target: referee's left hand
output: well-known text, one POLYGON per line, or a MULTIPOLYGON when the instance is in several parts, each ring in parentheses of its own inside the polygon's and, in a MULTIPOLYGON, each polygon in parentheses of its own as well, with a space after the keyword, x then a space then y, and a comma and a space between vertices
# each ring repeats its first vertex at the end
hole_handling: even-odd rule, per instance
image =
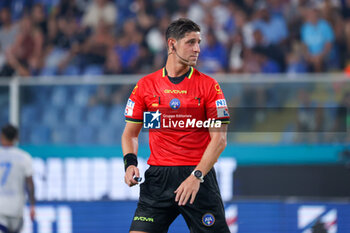
POLYGON ((180 206, 186 205, 186 204, 190 197, 191 197, 190 202, 190 204, 193 204, 196 196, 199 190, 200 186, 200 180, 195 177, 192 175, 191 175, 184 181, 183 181, 174 193, 176 194, 175 201, 179 203, 177 204, 180 206))

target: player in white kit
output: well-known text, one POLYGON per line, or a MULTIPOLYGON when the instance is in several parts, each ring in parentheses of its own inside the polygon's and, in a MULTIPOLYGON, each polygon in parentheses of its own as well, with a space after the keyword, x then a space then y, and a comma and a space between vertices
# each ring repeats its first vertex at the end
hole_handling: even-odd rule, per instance
POLYGON ((0 233, 19 233, 23 224, 23 210, 26 200, 26 193, 27 191, 30 204, 30 216, 33 221, 35 215, 35 208, 34 185, 32 177, 32 160, 30 154, 16 147, 15 145, 18 138, 18 132, 17 128, 11 125, 6 125, 1 129, 0 140, 1 144, 0 151, 0 233))

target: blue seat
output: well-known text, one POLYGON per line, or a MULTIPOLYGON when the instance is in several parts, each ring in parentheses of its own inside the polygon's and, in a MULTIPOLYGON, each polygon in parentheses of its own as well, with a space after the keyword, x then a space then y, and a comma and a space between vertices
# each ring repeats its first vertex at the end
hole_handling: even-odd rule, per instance
POLYGON ((85 123, 85 113, 86 111, 84 107, 74 105, 70 105, 64 109, 63 118, 64 123, 71 126, 79 126, 85 123))
POLYGON ((75 140, 74 136, 75 130, 74 132, 74 127, 69 126, 64 124, 57 124, 56 126, 52 128, 52 143, 60 145, 72 145, 76 142, 73 141, 75 140))
POLYGON ((68 101, 69 95, 69 93, 67 87, 63 86, 56 86, 58 87, 54 87, 54 88, 52 91, 51 98, 51 102, 53 106, 56 106, 61 107, 66 105, 68 101))
POLYGON ((32 86, 31 89, 33 99, 33 103, 37 105, 38 106, 43 106, 48 104, 48 100, 50 100, 50 97, 52 93, 53 87, 49 86, 32 86))
POLYGON ((113 145, 120 144, 121 142, 121 131, 117 129, 111 125, 107 125, 104 127, 100 127, 98 130, 98 136, 97 141, 99 145, 113 145))
POLYGON ((101 105, 97 105, 99 106, 92 107, 88 109, 87 119, 87 123, 90 125, 97 126, 102 126, 106 121, 106 112, 107 112, 105 107, 101 105))
POLYGON ((48 106, 44 108, 42 115, 42 123, 50 128, 54 128, 56 125, 61 123, 62 121, 63 114, 63 110, 60 108, 53 106, 48 106))
POLYGON ((103 75, 103 67, 99 65, 90 65, 85 68, 83 72, 83 76, 94 76, 103 75))
POLYGON ((21 126, 19 130, 19 140, 20 144, 29 144, 30 142, 30 127, 26 126, 21 126))
POLYGON ((0 112, 0 124, 1 126, 9 122, 9 107, 7 105, 3 105, 1 106, 0 107, 1 111, 0 112))
POLYGON ((51 143, 51 133, 49 128, 47 127, 46 126, 33 124, 30 128, 29 143, 32 144, 39 145, 43 145, 51 143))
POLYGON ((57 68, 55 67, 44 67, 40 72, 40 76, 50 76, 48 77, 56 76, 57 74, 57 68))
POLYGON ((32 122, 38 122, 42 119, 40 119, 40 113, 39 115, 40 110, 38 109, 41 107, 31 104, 30 105, 26 105, 21 108, 20 118, 20 122, 22 126, 28 126, 32 124, 34 123, 32 122))
POLYGON ((79 67, 74 65, 69 65, 71 66, 66 67, 64 71, 62 73, 63 75, 72 76, 76 76, 80 75, 80 71, 79 67))
POLYGON ((31 5, 30 0, 12 0, 11 3, 11 7, 12 19, 16 21, 20 19, 23 15, 25 9, 31 5))
POLYGON ((73 103, 80 106, 87 106, 90 98, 93 92, 93 87, 85 86, 78 86, 80 87, 76 87, 74 92, 73 95, 73 103))
POLYGON ((108 122, 109 122, 114 125, 120 125, 121 122, 125 122, 125 118, 124 114, 125 110, 125 106, 123 105, 115 105, 111 107, 107 117, 108 122))
POLYGON ((92 145, 97 144, 97 140, 96 131, 94 127, 87 125, 84 126, 75 128, 75 144, 78 145, 92 145))

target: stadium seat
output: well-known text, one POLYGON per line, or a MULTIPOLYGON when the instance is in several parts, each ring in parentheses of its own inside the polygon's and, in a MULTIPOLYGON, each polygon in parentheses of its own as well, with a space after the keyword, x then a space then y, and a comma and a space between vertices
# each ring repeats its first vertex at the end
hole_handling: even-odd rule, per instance
POLYGON ((24 126, 28 126, 33 124, 33 122, 38 122, 42 119, 40 119, 39 109, 36 105, 30 104, 31 105, 26 105, 21 108, 20 119, 21 125, 24 126))
POLYGON ((103 67, 99 65, 90 65, 85 68, 83 72, 83 76, 91 76, 102 75, 103 73, 103 67))
POLYGON ((0 108, 1 109, 0 114, 0 125, 3 125, 7 123, 8 121, 9 123, 9 109, 8 105, 1 105, 0 108))
POLYGON ((41 76, 51 77, 54 78, 55 75, 57 75, 57 68, 53 67, 45 67, 41 70, 40 75, 41 76))
POLYGON ((34 124, 30 127, 29 144, 42 145, 48 144, 51 143, 51 133, 49 128, 45 126, 36 124, 34 124))
POLYGON ((26 126, 21 126, 20 129, 19 136, 19 140, 20 144, 29 144, 30 142, 30 127, 26 126))
POLYGON ((121 142, 121 131, 119 131, 114 127, 111 125, 107 125, 104 127, 100 127, 98 130, 97 143, 100 145, 111 145, 120 144, 121 142))
POLYGON ((86 86, 83 87, 81 86, 77 87, 76 87, 74 92, 73 95, 73 102, 75 105, 82 106, 87 106, 89 100, 92 93, 92 87, 86 86))
POLYGON ((42 123, 50 128, 52 128, 61 122, 62 122, 63 115, 63 111, 61 108, 53 106, 47 106, 46 108, 45 106, 42 116, 42 123))
POLYGON ((75 130, 75 141, 74 141, 76 145, 90 145, 97 144, 97 139, 96 132, 95 128, 88 125, 86 125, 82 127, 76 127, 75 130))
POLYGON ((107 121, 114 125, 120 125, 120 124, 125 122, 124 112, 125 110, 125 106, 121 105, 115 105, 111 107, 109 112, 107 121))
POLYGON ((85 120, 85 115, 86 109, 80 106, 73 105, 69 105, 71 106, 67 106, 64 110, 63 117, 63 122, 71 126, 75 126, 79 127, 80 125, 84 124, 85 120))
POLYGON ((80 75, 80 70, 77 66, 71 65, 67 67, 63 70, 62 75, 72 76, 76 76, 80 75))
POLYGON ((56 86, 58 87, 54 87, 54 88, 52 91, 51 98, 51 102, 53 106, 62 107, 66 105, 68 101, 69 97, 69 91, 67 87, 65 86, 56 86))
POLYGON ((87 119, 87 123, 90 125, 95 126, 103 126, 103 125, 106 121, 106 109, 104 106, 100 105, 97 106, 93 107, 92 107, 88 109, 87 119))
POLYGON ((53 144, 64 145, 71 145, 75 143, 74 140, 74 127, 69 126, 64 124, 57 124, 52 130, 52 142, 53 144))

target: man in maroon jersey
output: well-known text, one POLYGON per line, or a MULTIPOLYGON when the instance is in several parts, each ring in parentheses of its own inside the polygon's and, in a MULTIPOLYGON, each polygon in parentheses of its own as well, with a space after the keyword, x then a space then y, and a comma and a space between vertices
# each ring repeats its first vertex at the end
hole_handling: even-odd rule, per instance
POLYGON ((225 99, 219 85, 215 80, 192 67, 196 65, 200 50, 200 29, 197 24, 188 19, 181 18, 171 23, 166 32, 166 38, 168 50, 168 57, 165 67, 140 79, 131 94, 125 110, 126 124, 122 139, 125 168, 125 183, 130 186, 138 184, 140 175, 137 165, 138 136, 142 127, 150 128, 149 133, 149 142, 151 153, 148 162, 150 166, 145 173, 145 182, 141 184, 139 202, 131 225, 130 232, 146 232, 150 233, 161 232, 167 232, 170 225, 178 215, 182 214, 191 232, 229 232, 225 217, 224 208, 213 167, 219 156, 226 146, 227 125, 229 121, 229 116, 225 99))

